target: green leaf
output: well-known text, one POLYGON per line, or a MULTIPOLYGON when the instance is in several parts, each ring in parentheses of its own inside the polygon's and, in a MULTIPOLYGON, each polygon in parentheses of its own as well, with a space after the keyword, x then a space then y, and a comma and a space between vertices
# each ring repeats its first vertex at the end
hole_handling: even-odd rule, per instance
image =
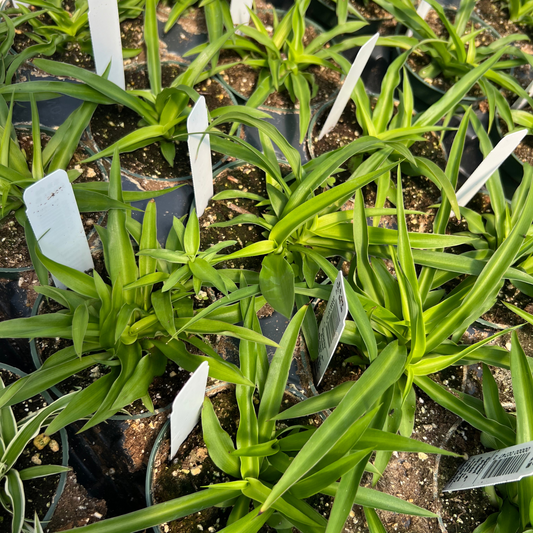
POLYGON ((263 259, 262 266, 259 276, 259 283, 262 294, 273 308, 288 318, 291 317, 294 305, 294 272, 282 254, 270 254, 263 259))
POLYGON ((338 406, 317 431, 313 435, 294 459, 261 508, 267 509, 328 453, 349 429, 354 422, 375 404, 376 399, 393 384, 398 380, 403 371, 407 355, 405 347, 400 345, 395 341, 387 346, 372 363, 346 395, 338 406))
POLYGON ((203 435, 209 454, 215 465, 229 475, 236 478, 240 478, 240 458, 231 453, 235 448, 234 444, 227 432, 223 430, 215 413, 209 397, 205 397, 201 414, 203 435))
POLYGON ((86 303, 83 303, 75 309, 72 320, 72 336, 75 350, 78 356, 81 357, 82 353, 83 344, 89 321, 89 311, 86 303))
POLYGON ((269 441, 275 428, 275 422, 273 419, 279 412, 288 377, 294 351, 302 323, 307 310, 307 306, 300 308, 292 319, 284 333, 279 346, 275 353, 270 365, 258 413, 259 442, 269 441))

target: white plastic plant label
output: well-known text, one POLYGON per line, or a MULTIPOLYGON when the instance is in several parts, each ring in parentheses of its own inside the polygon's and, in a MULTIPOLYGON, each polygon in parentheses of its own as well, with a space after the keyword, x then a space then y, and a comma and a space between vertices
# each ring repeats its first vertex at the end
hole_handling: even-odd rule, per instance
MULTIPOLYGON (((57 170, 40 180, 26 189, 23 196, 26 207, 27 216, 43 254, 54 261, 83 272, 92 269, 94 265, 73 190, 67 174, 64 170, 57 170)), ((54 278, 55 285, 65 289, 63 284, 54 278)))
POLYGON ((319 385, 335 351, 345 326, 348 309, 344 284, 343 273, 339 271, 331 292, 318 333, 318 340, 319 344, 318 357, 315 363, 315 369, 316 385, 319 385))
POLYGON ((253 0, 231 0, 230 7, 230 12, 231 16, 234 26, 241 25, 248 25, 250 18, 250 14, 247 8, 252 9, 253 4, 253 0))
MULTIPOLYGON (((511 109, 516 110, 520 110, 524 108, 527 104, 528 102, 526 98, 518 98, 516 102, 511 106, 511 109)), ((527 94, 531 97, 532 95, 533 97, 533 80, 528 86, 526 89, 527 94)))
POLYGON ((88 16, 92 43, 97 75, 103 75, 111 62, 108 80, 125 90, 125 82, 119 16, 117 0, 89 0, 89 9, 88 16))
POLYGON ((344 82, 325 122, 319 135, 318 140, 320 140, 326 135, 335 127, 341 116, 361 75, 375 47, 377 40, 380 37, 378 32, 362 46, 354 60, 349 72, 344 82))
POLYGON ((206 104, 204 96, 200 96, 188 117, 187 122, 187 132, 194 132, 188 136, 188 144, 190 161, 192 170, 192 176, 197 217, 201 217, 203 213, 214 193, 212 173, 212 165, 210 141, 209 135, 204 135, 201 133, 206 131, 209 124, 206 104))
MULTIPOLYGON (((456 194, 458 203, 461 207, 466 205, 488 180, 492 175, 511 154, 527 134, 527 129, 523 129, 506 135, 487 156, 466 181, 456 194)), ((452 211, 451 215, 454 215, 452 211)))
POLYGON ((533 441, 471 457, 460 467, 444 488, 442 492, 470 489, 517 481, 533 474, 533 441))
POLYGON ((171 449, 170 460, 175 456, 180 446, 186 439, 197 424, 204 399, 209 367, 207 361, 203 361, 179 392, 173 402, 170 418, 171 449))
MULTIPOLYGON (((431 9, 431 5, 424 0, 421 0, 418 6, 417 10, 417 14, 424 20, 431 9)), ((413 34, 412 30, 409 29, 406 33, 406 37, 411 37, 413 34)))

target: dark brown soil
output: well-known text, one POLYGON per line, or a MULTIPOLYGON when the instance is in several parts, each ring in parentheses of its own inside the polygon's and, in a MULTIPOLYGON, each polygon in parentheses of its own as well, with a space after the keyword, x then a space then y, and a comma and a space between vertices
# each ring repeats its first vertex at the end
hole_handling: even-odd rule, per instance
MULTIPOLYGON (((475 489, 441 494, 442 509, 441 514, 444 524, 450 531, 453 526, 458 533, 470 533, 491 514, 496 511, 483 489, 475 489)), ((480 432, 475 430, 463 421, 451 435, 446 444, 446 449, 469 456, 481 454, 489 451, 480 443, 480 432)), ((442 456, 440 460, 440 467, 438 473, 438 486, 441 490, 446 483, 463 463, 465 459, 442 456)))
MULTIPOLYGON (((252 243, 263 239, 262 234, 265 230, 261 226, 249 224, 232 225, 224 228, 212 227, 212 223, 228 221, 240 215, 249 213, 259 216, 264 212, 264 208, 255 207, 256 201, 247 199, 236 198, 227 200, 211 200, 200 220, 201 234, 201 249, 206 250, 211 246, 225 240, 234 240, 238 243, 225 249, 222 253, 231 253, 239 250, 252 243)), ((266 180, 264 172, 250 165, 244 165, 222 171, 215 179, 214 188, 216 194, 222 191, 233 189, 252 192, 266 198, 266 180)), ((245 268, 259 270, 262 257, 232 260, 229 265, 221 264, 222 267, 235 268, 245 268)))
POLYGON ((45 531, 48 532, 56 532, 63 531, 77 527, 82 527, 99 521, 104 518, 107 512, 107 508, 105 500, 93 498, 89 495, 84 487, 78 483, 74 472, 69 472, 64 490, 59 501, 55 512, 45 531))
MULTIPOLYGON (((120 158, 122 167, 133 173, 155 178, 177 178, 190 176, 191 172, 188 150, 186 141, 176 142, 176 157, 172 168, 163 157, 158 142, 128 153, 121 153, 120 158)), ((115 105, 111 106, 99 106, 95 112, 91 121, 91 130, 94 141, 100 149, 106 148, 119 140, 129 133, 138 129, 138 123, 142 117, 127 107, 115 105)), ((195 86, 199 94, 205 96, 207 107, 211 110, 221 107, 233 105, 232 100, 218 81, 209 79, 195 86)), ((126 71, 126 81, 128 89, 145 89, 149 87, 149 81, 145 70, 136 69, 126 71)), ((166 64, 162 66, 163 75, 162 79, 163 87, 168 87, 171 83, 182 71, 181 67, 166 64)), ((212 152, 212 158, 213 164, 217 164, 223 158, 223 154, 212 152)), ((222 125, 220 130, 229 133, 229 125, 222 125)))
MULTIPOLYGON (((449 39, 449 34, 435 11, 431 10, 428 14, 425 20, 438 37, 444 39, 449 39)), ((416 53, 410 55, 407 61, 408 66, 417 73, 431 62, 431 58, 427 53, 416 53)), ((446 92, 456 83, 457 79, 448 79, 442 73, 434 78, 425 78, 424 81, 431 86, 446 92)), ((498 38, 488 29, 476 36, 476 47, 483 47, 488 46, 498 38)), ((469 92, 465 96, 478 98, 484 96, 478 84, 475 84, 469 92)), ((478 30, 483 26, 479 23, 474 23, 474 30, 478 30)), ((452 11, 449 11, 450 17, 453 23, 454 16, 452 11)), ((470 34, 470 26, 468 26, 465 35, 470 34)))
MULTIPOLYGON (((41 520, 46 515, 55 495, 59 483, 60 475, 54 475, 24 482, 24 489, 26 505, 26 517, 32 520, 36 511, 41 520)), ((31 440, 16 462, 14 466, 18 471, 38 465, 62 465, 62 444, 59 434, 53 434, 50 443, 40 451, 31 440)), ((30 414, 36 412, 45 407, 47 403, 42 396, 37 395, 12 407, 13 412, 18 422, 30 414)), ((10 530, 11 516, 0 505, 0 525, 0 530, 5 531, 10 530)), ((18 376, 9 371, 0 369, 0 375, 6 387, 17 380, 18 376)))
POLYGON ((26 242, 24 229, 17 221, 13 212, 1 221, 0 228, 0 268, 18 268, 31 266, 32 264, 28 248, 26 242))
POLYGON ((363 132, 357 121, 356 114, 356 106, 352 99, 350 99, 343 112, 338 122, 334 128, 319 141, 318 138, 323 126, 327 119, 331 108, 322 111, 318 117, 314 125, 311 136, 312 146, 313 151, 312 156, 316 158, 323 154, 344 146, 362 136, 363 132))
MULTIPOLYGON (((155 504, 198 491, 203 487, 210 484, 234 480, 215 466, 209 455, 202 434, 201 425, 199 423, 181 446, 177 455, 173 460, 169 462, 170 442, 168 435, 161 443, 154 462, 151 492, 155 504)), ((165 533, 194 533, 198 531, 198 524, 202 524, 203 530, 218 531, 224 527, 231 508, 221 508, 213 507, 176 521, 160 525, 160 530, 165 533)), ((234 438, 236 433, 239 414, 233 387, 210 398, 222 428, 234 438)), ((288 425, 285 421, 279 424, 278 428, 301 424, 319 426, 321 420, 316 416, 290 420, 288 425)), ((297 402, 296 397, 286 394, 282 403, 281 412, 297 402)), ((271 528, 265 526, 258 531, 262 533, 273 532, 271 528)))
POLYGON ((353 346, 343 344, 339 344, 331 360, 320 384, 317 388, 318 393, 326 392, 347 381, 357 381, 362 374, 363 371, 361 367, 351 362, 347 362, 346 359, 352 357, 360 355, 357 349, 353 346))

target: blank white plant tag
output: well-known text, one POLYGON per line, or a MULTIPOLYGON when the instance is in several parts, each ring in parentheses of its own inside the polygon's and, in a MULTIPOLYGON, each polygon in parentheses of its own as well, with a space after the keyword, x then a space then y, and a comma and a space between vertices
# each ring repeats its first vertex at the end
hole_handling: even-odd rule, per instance
POLYGON ((210 137, 201 133, 206 131, 208 127, 208 116, 206 104, 204 96, 200 96, 188 117, 187 122, 187 132, 197 132, 188 136, 188 142, 189 154, 192 171, 193 184, 197 216, 200 217, 203 213, 214 193, 212 173, 212 165, 210 141, 210 137))
POLYGON ((533 474, 533 442, 526 443, 470 457, 457 471, 444 488, 442 492, 470 489, 517 481, 533 474))
POLYGON ((170 418, 171 450, 170 455, 170 459, 174 458, 180 446, 186 439, 197 424, 204 399, 209 367, 208 362, 203 361, 179 392, 173 402, 170 418))
MULTIPOLYGON (((43 254, 54 261, 82 272, 93 269, 94 265, 89 247, 72 187, 67 174, 64 170, 57 170, 25 189, 23 197, 26 207, 27 216, 43 254)), ((54 277, 55 285, 61 288, 66 287, 54 277)))
MULTIPOLYGON (((417 9, 417 14, 424 20, 431 9, 431 5, 424 0, 421 0, 417 9)), ((413 32, 409 29, 406 33, 406 36, 409 37, 413 36, 413 32)))
MULTIPOLYGON (((528 103, 527 99, 523 98, 519 98, 512 106, 511 109, 515 110, 519 110, 525 107, 528 103)), ((530 97, 533 96, 533 81, 527 86, 526 91, 530 97)))
POLYGON ((230 7, 230 12, 231 16, 234 26, 241 25, 248 25, 250 18, 250 14, 247 8, 252 9, 253 4, 253 0, 231 0, 230 7))
MULTIPOLYGON (((456 194, 458 203, 462 207, 466 205, 488 180, 501 165, 511 154, 527 134, 528 129, 523 129, 505 136, 487 156, 466 181, 456 194)), ((452 211, 451 216, 455 216, 452 211)))
POLYGON ((319 135, 318 140, 320 140, 326 135, 335 127, 341 116, 362 73, 375 47, 377 40, 379 37, 379 33, 375 33, 360 49, 354 60, 349 72, 343 84, 329 114, 319 135))
MULTIPOLYGON (((18 8, 19 5, 21 5, 25 7, 29 7, 29 4, 15 0, 12 0, 12 3, 15 8, 18 8)), ((0 7, 2 7, 2 9, 4 5, 3 3, 0 7)))
POLYGON ((320 324, 318 334, 319 349, 318 357, 315 363, 315 369, 316 385, 319 385, 335 351, 345 326, 348 309, 342 271, 339 271, 331 292, 324 314, 323 318, 320 324))
POLYGON ((121 88, 125 90, 125 82, 118 6, 117 0, 89 0, 89 9, 88 16, 93 50, 97 74, 102 76, 110 63, 111 63, 109 74, 107 79, 111 81, 121 88))

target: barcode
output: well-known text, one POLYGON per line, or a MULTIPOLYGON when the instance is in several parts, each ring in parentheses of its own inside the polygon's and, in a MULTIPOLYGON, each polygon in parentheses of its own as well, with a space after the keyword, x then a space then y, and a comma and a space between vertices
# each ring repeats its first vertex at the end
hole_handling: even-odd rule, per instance
POLYGON ((326 350, 332 343, 335 336, 338 325, 340 321, 338 307, 334 304, 331 309, 331 315, 327 317, 327 319, 323 329, 323 345, 326 350))
POLYGON ((504 476, 518 472, 523 464, 529 456, 529 452, 524 452, 522 454, 495 460, 483 474, 481 480, 487 479, 488 478, 504 476))

